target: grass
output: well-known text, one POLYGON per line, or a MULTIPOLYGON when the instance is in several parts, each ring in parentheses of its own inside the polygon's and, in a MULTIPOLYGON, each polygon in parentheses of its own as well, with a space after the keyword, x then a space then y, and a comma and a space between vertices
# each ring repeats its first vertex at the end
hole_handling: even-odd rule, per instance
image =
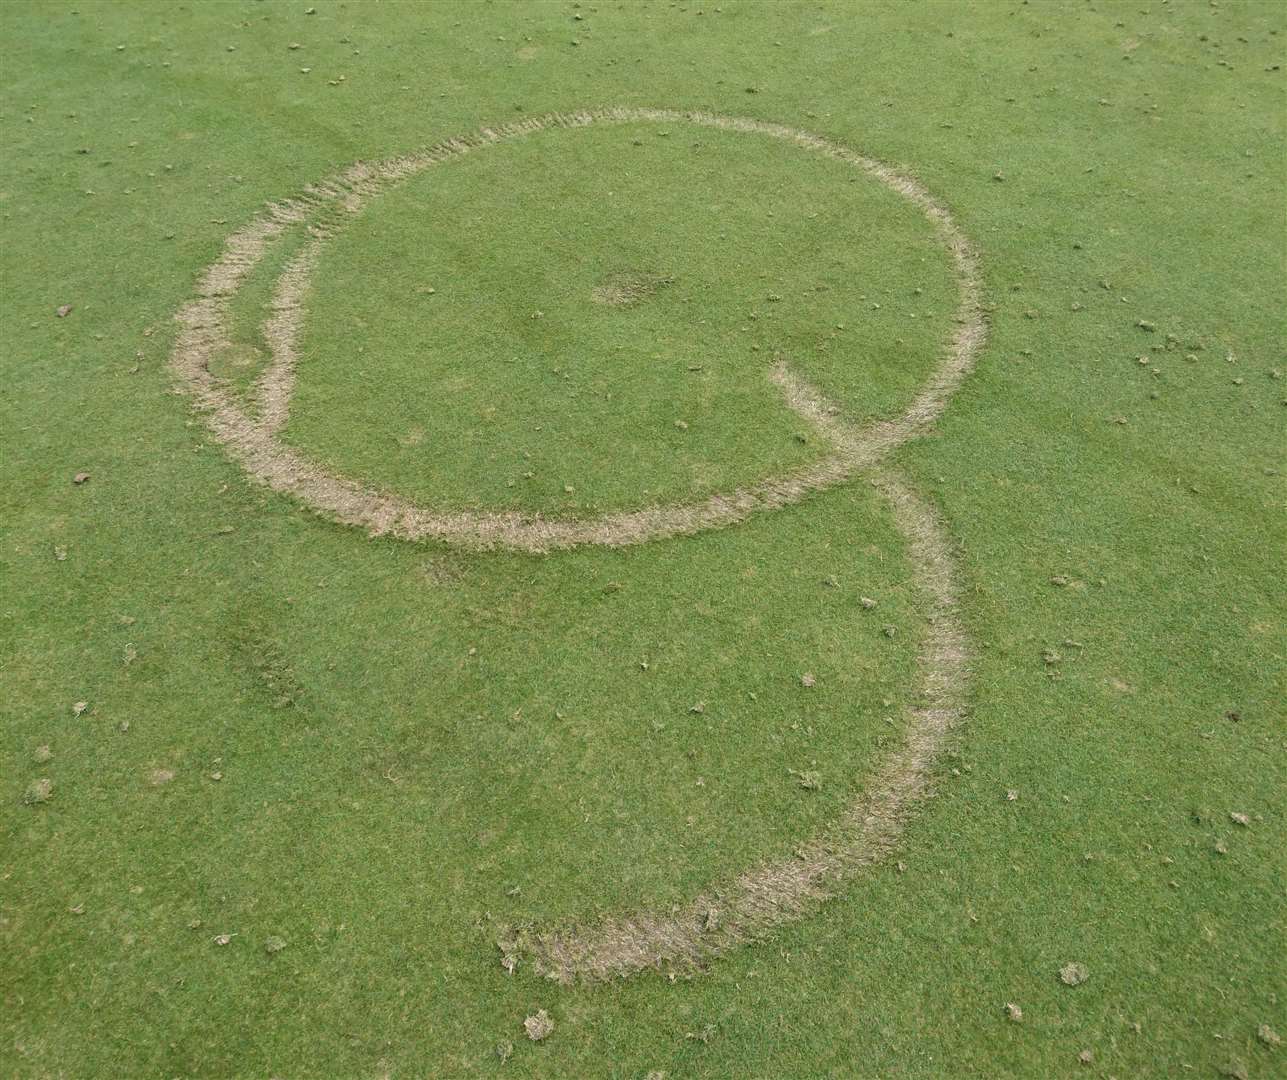
MULTIPOLYGON (((0 971, 6 1072, 16 1076, 896 1076, 1275 1075, 1284 1055, 1255 1036, 1261 1023, 1287 1035, 1282 884, 1287 873, 1283 477, 1285 16, 1269 4, 761 5, 356 5, 290 3, 7 5, 0 103, 2 656, 0 971), (788 849, 860 792, 911 693, 918 606, 888 514, 862 483, 699 537, 538 558, 364 539, 250 483, 171 388, 172 317, 228 234, 264 205, 342 168, 515 117, 608 104, 701 108, 799 125, 910 169, 947 203, 981 252, 993 320, 988 349, 934 434, 897 457, 940 508, 962 552, 975 661, 971 716, 895 855, 809 918, 691 979, 566 988, 498 968, 496 928, 664 904, 788 849), (544 1007, 557 1027, 540 1045, 523 1038, 522 1019, 544 1007), (1072 989, 1057 974, 1071 960, 1091 975, 1072 989), (788 770, 821 772, 821 789, 805 791, 788 770), (27 805, 23 793, 45 777, 53 796, 27 805)), ((947 270, 914 212, 835 165, 747 136, 592 130, 548 132, 437 167, 378 201, 328 247, 317 271, 289 440, 343 469, 441 507, 515 507, 569 515, 722 488, 814 455, 758 372, 780 350, 855 415, 896 412, 946 329, 947 270), (634 306, 598 305, 592 290, 624 273, 674 277, 634 306)), ((271 272, 238 298, 236 340, 253 350, 271 272)))
POLYGON ((853 169, 771 138, 656 123, 545 132, 430 170, 376 204, 328 249, 309 304, 315 309, 303 345, 309 372, 288 437, 327 462, 444 509, 495 507, 573 515, 708 494, 821 457, 827 448, 798 441, 801 425, 766 377, 772 358, 785 355, 863 418, 901 411, 940 348, 955 306, 955 284, 929 225, 915 208, 853 169), (660 279, 647 303, 595 303, 594 292, 630 275, 660 279), (382 281, 381 290, 352 290, 353 277, 382 281), (602 435, 630 419, 614 440, 602 435))

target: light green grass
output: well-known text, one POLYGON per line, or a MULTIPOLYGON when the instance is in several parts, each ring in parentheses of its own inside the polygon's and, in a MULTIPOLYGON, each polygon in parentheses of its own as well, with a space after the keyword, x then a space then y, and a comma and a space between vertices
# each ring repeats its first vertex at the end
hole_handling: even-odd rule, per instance
MULTIPOLYGON (((795 5, 330 4, 289 3, 6 5, 0 86, 0 364, 0 713, 0 1061, 9 1076, 569 1076, 674 1077, 1211 1076, 1239 1061, 1253 1078, 1281 1074, 1286 1058, 1255 1038, 1260 1023, 1287 1035, 1283 553, 1285 273, 1283 13, 1267 4, 795 5), (369 540, 251 484, 171 389, 172 317, 228 234, 263 206, 341 168, 519 116, 613 104, 709 109, 805 127, 911 170, 946 201, 982 256, 992 320, 989 348, 932 436, 898 455, 961 543, 975 656, 971 714, 896 855, 808 919, 693 978, 568 988, 499 969, 497 927, 665 903, 790 846, 839 811, 888 746, 911 690, 918 607, 887 512, 862 483, 717 533, 626 549, 529 558, 369 540), (540 1046, 522 1038, 521 1020, 544 1007, 557 1027, 540 1046), (1056 973, 1070 959, 1088 965, 1089 982, 1065 988, 1056 973), (820 769, 822 790, 802 791, 787 769, 820 769), (22 802, 37 779, 53 781, 49 802, 22 802)), ((340 468, 439 506, 515 506, 568 515, 720 487, 813 455, 759 373, 778 348, 856 415, 885 414, 907 399, 947 322, 945 265, 915 214, 882 189, 768 139, 591 129, 548 133, 442 165, 375 203, 327 248, 316 277, 290 439, 340 468), (618 267, 676 277, 637 307, 603 311, 585 293, 618 267), (693 193, 715 178, 737 224, 727 262, 693 193), (739 316, 770 290, 785 297, 749 332, 739 316), (631 193, 618 214, 603 213, 606 178, 631 193), (780 191, 788 231, 754 217, 780 191), (847 328, 826 353, 810 348, 838 322, 847 328), (833 219, 840 196, 871 213, 833 219), (714 331, 689 361, 700 318, 714 331)), ((256 346, 269 267, 237 301, 235 335, 256 346)))
POLYGON ((326 250, 309 302, 311 312, 301 348, 301 384, 288 438, 334 466, 445 509, 487 506, 573 514, 707 495, 815 459, 831 448, 804 441, 803 427, 766 376, 773 359, 785 358, 865 419, 904 407, 942 347, 957 300, 947 258, 919 210, 854 168, 774 139, 669 122, 547 131, 434 167, 374 204, 326 250), (621 280, 655 282, 652 293, 626 306, 596 302, 595 291, 621 280), (355 291, 355 279, 379 285, 355 291))

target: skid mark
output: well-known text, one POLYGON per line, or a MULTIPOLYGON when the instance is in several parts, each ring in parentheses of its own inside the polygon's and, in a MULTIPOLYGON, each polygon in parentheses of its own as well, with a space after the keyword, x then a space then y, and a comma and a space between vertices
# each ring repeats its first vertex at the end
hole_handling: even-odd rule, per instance
POLYGON ((696 967, 809 911, 852 874, 890 852, 916 802, 925 794, 935 758, 966 708, 969 670, 966 634, 958 612, 960 582, 950 535, 935 509, 882 459, 930 429, 972 367, 987 337, 978 256, 950 214, 915 178, 833 141, 790 127, 749 119, 661 109, 614 108, 534 118, 451 139, 415 153, 372 164, 361 163, 278 204, 228 238, 222 256, 199 278, 195 298, 178 313, 180 332, 170 362, 230 455, 259 480, 343 523, 409 540, 436 539, 467 549, 501 548, 536 553, 585 545, 624 546, 732 525, 753 514, 796 503, 808 495, 863 476, 888 501, 895 525, 906 542, 911 574, 928 613, 918 655, 918 694, 899 747, 881 766, 868 788, 836 822, 783 858, 747 871, 729 883, 713 883, 691 902, 666 912, 641 911, 582 925, 507 931, 498 942, 507 971, 526 961, 542 974, 564 981, 620 977, 646 970, 696 967), (783 360, 767 371, 788 405, 832 447, 818 462, 707 498, 571 520, 504 512, 441 513, 328 470, 277 439, 289 413, 310 276, 324 244, 376 195, 433 165, 505 140, 525 137, 544 130, 641 121, 702 126, 777 138, 849 164, 903 196, 927 216, 952 260, 959 293, 954 329, 928 378, 901 416, 856 426, 783 360), (228 301, 273 243, 297 227, 312 238, 283 270, 263 330, 273 361, 257 383, 258 417, 250 416, 208 370, 209 361, 229 343, 228 301))

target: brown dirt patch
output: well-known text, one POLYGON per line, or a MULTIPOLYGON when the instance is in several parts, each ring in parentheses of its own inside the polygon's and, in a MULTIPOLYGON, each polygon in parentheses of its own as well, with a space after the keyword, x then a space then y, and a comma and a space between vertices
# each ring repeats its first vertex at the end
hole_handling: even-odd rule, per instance
POLYGON ((659 288, 673 283, 674 277, 627 272, 616 274, 606 279, 592 290, 591 296, 595 303, 616 307, 626 307, 635 305, 653 295, 659 288))

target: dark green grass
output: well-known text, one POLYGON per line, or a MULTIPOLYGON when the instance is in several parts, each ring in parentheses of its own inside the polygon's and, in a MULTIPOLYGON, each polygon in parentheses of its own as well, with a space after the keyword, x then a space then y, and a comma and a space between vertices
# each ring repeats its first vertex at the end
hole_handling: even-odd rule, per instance
MULTIPOLYGON (((1282 1073, 1285 1053, 1255 1039, 1260 1023, 1285 1034, 1283 560, 1284 134, 1283 14, 1269 5, 751 5, 627 5, 280 5, 9 5, 3 9, 0 545, 4 737, 0 747, 0 974, 4 1072, 17 1076, 755 1076, 1213 1076, 1240 1061, 1254 1078, 1282 1073), (634 549, 521 559, 365 540, 250 484, 170 389, 171 318, 228 233, 262 206, 360 158, 377 159, 512 116, 616 103, 705 108, 804 126, 910 168, 947 201, 982 253, 993 319, 991 344, 934 435, 899 458, 940 506, 965 554, 965 613, 978 648, 972 714, 897 855, 818 914, 695 979, 567 989, 500 969, 490 943, 500 922, 670 901, 807 833, 860 787, 910 690, 916 614, 897 537, 862 485, 725 532, 634 549), (521 1019, 542 1007, 558 1026, 543 1045, 522 1038, 521 1019), (823 790, 802 792, 786 771, 817 759, 823 790), (1065 988, 1056 973, 1070 959, 1090 968, 1088 983, 1065 988), (52 800, 23 805, 29 783, 52 779, 52 800)), ((320 266, 294 436, 362 475, 429 498, 524 506, 507 470, 470 448, 478 409, 496 405, 499 448, 527 415, 573 421, 594 396, 589 374, 525 385, 525 410, 503 408, 491 373, 440 411, 430 395, 449 367, 433 348, 431 382, 411 378, 421 299, 345 280, 338 256, 375 258, 377 238, 397 239, 396 198, 437 203, 433 184, 481 184, 482 154, 374 205, 320 266), (354 430, 340 430, 306 395, 345 386, 344 304, 387 337, 377 388, 349 383, 354 430), (399 446, 407 423, 458 425, 451 454, 399 446), (409 412, 376 411, 381 451, 363 460, 368 389, 409 412)), ((540 510, 575 513, 561 486, 608 506, 764 471, 797 450, 787 415, 755 380, 710 362, 711 394, 743 395, 764 429, 733 430, 684 382, 688 443, 624 411, 583 434, 603 461, 633 436, 649 464, 621 477, 606 465, 528 496, 540 510)), ((890 409, 926 356, 897 300, 887 322, 835 318, 876 346, 857 368, 800 347, 834 320, 825 307, 799 308, 790 355, 854 411, 890 409)), ((621 316, 680 335, 691 252, 672 284, 621 316)), ((924 234, 897 203, 859 242, 879 253, 924 234)), ((553 480, 578 453, 570 424, 531 449, 553 480)), ((409 255, 433 261, 467 232, 407 231, 409 255)), ((252 345, 267 279, 240 300, 236 333, 252 345)), ((514 180, 547 168, 537 138, 513 146, 514 180)), ((862 294, 912 283, 898 249, 862 294)), ((786 185, 797 165, 722 142, 786 185)), ((431 281, 438 318, 478 321, 431 281)), ((566 300, 593 331, 584 278, 566 300)), ((588 153, 595 130, 566 134, 566 154, 588 153)))

